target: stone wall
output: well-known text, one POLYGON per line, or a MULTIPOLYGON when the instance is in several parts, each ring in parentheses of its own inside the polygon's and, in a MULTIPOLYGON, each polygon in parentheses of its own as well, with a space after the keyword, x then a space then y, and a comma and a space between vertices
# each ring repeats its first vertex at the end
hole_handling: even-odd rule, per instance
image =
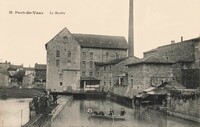
POLYGON ((200 66, 200 42, 196 42, 194 45, 195 50, 194 48, 195 53, 194 51, 195 59, 195 60, 193 64, 192 65, 193 68, 199 68, 200 66))
POLYGON ((8 87, 9 85, 9 79, 10 79, 8 75, 5 74, 0 72, 0 88, 3 87, 8 87))
POLYGON ((175 113, 179 113, 181 114, 195 117, 200 118, 200 107, 199 109, 200 101, 200 96, 195 95, 193 96, 194 97, 186 95, 188 96, 183 97, 185 96, 180 97, 182 96, 176 97, 178 96, 170 97, 168 99, 168 110, 175 113))

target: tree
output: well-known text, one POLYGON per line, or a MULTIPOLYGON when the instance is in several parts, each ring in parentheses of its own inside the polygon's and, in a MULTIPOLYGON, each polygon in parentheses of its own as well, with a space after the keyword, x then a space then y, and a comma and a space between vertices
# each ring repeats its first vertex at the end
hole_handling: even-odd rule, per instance
POLYGON ((17 71, 15 75, 12 77, 17 80, 17 82, 21 85, 23 81, 23 77, 25 76, 25 71, 24 70, 21 70, 17 71))

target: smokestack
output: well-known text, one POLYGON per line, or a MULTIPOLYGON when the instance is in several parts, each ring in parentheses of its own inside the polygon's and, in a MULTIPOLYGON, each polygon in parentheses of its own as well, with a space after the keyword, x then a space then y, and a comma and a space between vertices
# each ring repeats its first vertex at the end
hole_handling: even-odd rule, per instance
POLYGON ((134 38, 133 23, 133 0, 129 0, 129 29, 128 42, 129 44, 128 53, 129 58, 130 56, 134 56, 134 38))

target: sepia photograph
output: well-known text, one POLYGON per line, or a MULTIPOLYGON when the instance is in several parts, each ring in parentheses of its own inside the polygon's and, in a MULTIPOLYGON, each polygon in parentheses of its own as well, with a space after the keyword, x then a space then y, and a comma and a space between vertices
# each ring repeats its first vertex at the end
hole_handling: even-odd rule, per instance
POLYGON ((200 0, 0 0, 0 116, 0 127, 200 127, 200 0))

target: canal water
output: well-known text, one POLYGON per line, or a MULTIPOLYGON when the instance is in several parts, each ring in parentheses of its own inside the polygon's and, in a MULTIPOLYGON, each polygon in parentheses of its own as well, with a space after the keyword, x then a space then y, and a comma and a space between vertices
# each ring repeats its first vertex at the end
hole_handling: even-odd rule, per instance
POLYGON ((0 98, 0 127, 19 127, 24 124, 29 120, 29 101, 31 101, 31 99, 29 98, 27 99, 11 99, 1 100, 0 98))
POLYGON ((151 110, 144 110, 146 109, 136 110, 132 109, 119 104, 108 100, 75 100, 70 103, 67 103, 66 107, 65 107, 54 121, 51 126, 54 127, 199 127, 198 123, 183 119, 165 114, 159 111, 151 110), (94 109, 103 109, 105 113, 108 113, 110 108, 111 108, 115 111, 114 112, 118 114, 119 113, 121 108, 124 108, 126 112, 126 116, 125 114, 126 120, 124 121, 118 121, 108 120, 96 118, 92 118, 87 114, 87 110, 90 106, 94 109))

